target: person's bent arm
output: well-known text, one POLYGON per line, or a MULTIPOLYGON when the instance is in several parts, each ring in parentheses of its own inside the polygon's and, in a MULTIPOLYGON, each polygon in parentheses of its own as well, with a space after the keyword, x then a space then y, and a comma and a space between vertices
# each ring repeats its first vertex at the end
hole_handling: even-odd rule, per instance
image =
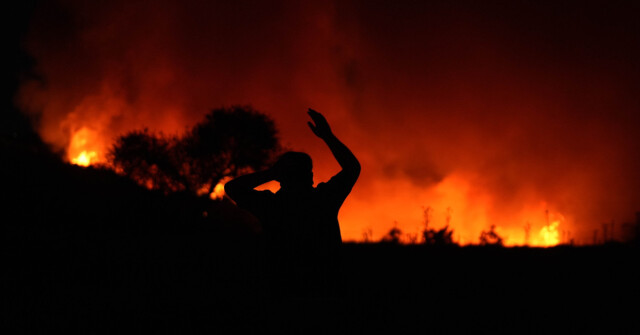
POLYGON ((309 126, 315 135, 322 139, 327 145, 344 172, 355 182, 359 175, 361 170, 361 167, 359 162, 355 156, 333 133, 328 123, 323 115, 309 108, 308 114, 314 122, 308 122, 309 126))
POLYGON ((246 195, 247 195, 257 187, 268 182, 276 179, 276 175, 272 168, 267 170, 261 171, 241 176, 227 182, 224 187, 226 193, 231 199, 236 200, 246 195))

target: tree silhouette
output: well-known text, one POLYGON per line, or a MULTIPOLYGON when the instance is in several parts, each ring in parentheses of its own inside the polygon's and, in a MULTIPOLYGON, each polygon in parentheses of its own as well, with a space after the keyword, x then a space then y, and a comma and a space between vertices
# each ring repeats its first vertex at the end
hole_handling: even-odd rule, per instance
POLYGON ((167 191, 177 191, 187 189, 188 185, 185 178, 181 173, 175 149, 178 145, 179 139, 172 137, 167 137, 161 133, 157 134, 151 133, 146 129, 139 131, 133 131, 123 136, 119 137, 109 153, 108 157, 117 172, 122 173, 148 188, 167 191))
POLYGON ((267 116, 256 111, 249 107, 236 106, 229 109, 217 109, 206 115, 205 121, 195 126, 183 140, 181 157, 193 185, 197 187, 208 185, 208 193, 212 192, 216 184, 225 177, 234 177, 248 172, 262 169, 270 165, 280 149, 277 133, 274 122, 267 116))
POLYGON ((115 170, 126 175, 149 188, 161 190, 166 193, 185 190, 198 194, 205 193, 210 194, 222 179, 261 169, 269 165, 280 151, 280 147, 274 122, 267 116, 247 106, 235 106, 230 108, 215 109, 206 115, 204 121, 195 125, 181 137, 173 137, 152 133, 147 130, 130 132, 117 139, 108 156, 115 170))

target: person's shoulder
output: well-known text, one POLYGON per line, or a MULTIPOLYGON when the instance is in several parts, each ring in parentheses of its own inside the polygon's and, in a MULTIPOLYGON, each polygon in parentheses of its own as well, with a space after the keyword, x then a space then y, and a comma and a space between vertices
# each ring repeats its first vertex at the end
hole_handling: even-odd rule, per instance
POLYGON ((343 170, 342 170, 325 183, 323 183, 327 186, 333 187, 340 186, 348 184, 353 184, 350 181, 348 174, 343 170))
POLYGON ((339 195, 342 197, 346 197, 350 192, 356 180, 351 180, 346 172, 342 171, 337 174, 333 176, 330 180, 317 184, 316 188, 319 192, 339 195))

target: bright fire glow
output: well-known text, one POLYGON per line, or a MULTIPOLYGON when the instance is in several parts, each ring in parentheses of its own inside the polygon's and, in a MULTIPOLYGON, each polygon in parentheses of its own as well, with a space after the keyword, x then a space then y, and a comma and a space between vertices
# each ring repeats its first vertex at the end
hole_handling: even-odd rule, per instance
POLYGON ((87 166, 91 165, 92 161, 94 161, 98 154, 94 151, 86 152, 88 151, 83 151, 76 157, 71 159, 71 163, 74 164, 81 166, 87 167, 87 166))
POLYGON ((97 144, 99 143, 98 134, 94 131, 87 127, 82 127, 71 136, 71 140, 68 149, 68 159, 73 164, 86 167, 101 161, 101 155, 99 155, 99 150, 97 144))
MULTIPOLYGON (((39 2, 23 39, 25 50, 34 60, 36 76, 25 76, 15 100, 20 108, 36 121, 41 138, 54 149, 66 151, 65 161, 84 166, 106 162, 106 153, 117 137, 138 129, 179 135, 201 120, 209 109, 247 103, 274 118, 284 146, 313 156, 315 183, 329 180, 339 169, 328 148, 307 129, 305 110, 310 107, 326 114, 337 136, 355 153, 362 165, 362 175, 338 215, 344 241, 381 240, 396 223, 408 244, 425 229, 423 209, 432 208, 431 230, 449 225, 454 243, 477 244, 480 236, 494 226, 506 246, 549 246, 561 243, 592 243, 601 224, 638 210, 639 189, 637 79, 627 70, 639 65, 635 56, 637 21, 627 6, 606 6, 607 18, 599 16, 602 6, 590 6, 585 13, 603 20, 574 20, 566 30, 562 6, 531 34, 530 25, 538 19, 528 13, 548 13, 549 5, 501 6, 505 13, 459 4, 394 6, 395 15, 387 15, 385 6, 367 8, 354 4, 336 6, 333 2, 300 6, 259 6, 248 12, 244 6, 219 6, 214 0, 185 6, 175 3, 134 4, 119 0, 86 4, 82 1, 39 2), (570 48, 553 48, 549 41, 573 41, 570 48), (68 23, 51 31, 50 24, 62 18, 68 23)), ((204 196, 221 197, 223 185, 198 193, 204 196)))
MULTIPOLYGON (((488 212, 492 204, 491 194, 473 191, 471 177, 463 175, 453 175, 429 189, 412 189, 409 185, 395 184, 397 190, 387 183, 381 183, 386 192, 380 192, 388 197, 384 200, 372 199, 364 202, 356 201, 347 206, 346 217, 342 215, 343 236, 344 240, 361 241, 363 232, 356 230, 360 227, 379 227, 369 238, 374 241, 381 239, 388 229, 382 228, 395 221, 402 230, 401 243, 419 243, 424 227, 424 208, 431 205, 432 215, 429 228, 442 229, 448 220, 450 229, 454 230, 453 241, 462 245, 477 244, 481 231, 487 231, 496 219, 496 215, 488 212), (370 202, 387 204, 372 208, 370 202), (351 227, 358 227, 351 232, 351 227)), ((559 225, 566 220, 561 214, 551 214, 552 221, 546 225, 544 214, 548 204, 541 202, 536 206, 528 207, 517 213, 501 213, 498 217, 508 224, 495 224, 497 233, 502 237, 505 246, 526 245, 540 247, 550 247, 560 244, 559 225), (530 236, 518 222, 533 222, 533 231, 540 231, 530 236)), ((87 127, 82 127, 72 135, 68 151, 70 163, 85 167, 101 161, 102 156, 96 143, 101 143, 97 132, 87 127)), ((225 178, 216 185, 209 197, 214 200, 222 199, 225 195, 224 186, 231 178, 225 178)), ((280 186, 276 181, 260 186, 261 191, 266 189, 276 192, 280 186)), ((198 194, 206 194, 206 187, 198 194)))
POLYGON ((540 245, 545 247, 554 246, 560 243, 558 227, 561 223, 559 221, 555 221, 544 227, 540 230, 540 245))
POLYGON ((225 182, 219 182, 215 187, 213 191, 210 195, 210 197, 212 200, 216 200, 221 199, 223 198, 225 194, 224 187, 225 182))
POLYGON ((475 178, 472 174, 454 173, 433 186, 423 188, 404 182, 375 181, 375 186, 369 190, 367 195, 352 199, 348 198, 340 214, 341 229, 344 240, 355 241, 364 241, 363 234, 366 233, 368 240, 375 241, 382 239, 397 222, 397 226, 403 233, 399 240, 404 243, 419 243, 425 226, 424 210, 429 208, 430 212, 429 229, 440 230, 448 224, 453 233, 452 241, 461 245, 479 244, 481 232, 489 231, 491 226, 495 226, 495 231, 503 240, 504 245, 510 247, 516 246, 549 247, 560 243, 560 226, 569 233, 574 226, 571 216, 567 217, 559 212, 553 204, 539 199, 537 195, 523 196, 520 202, 521 207, 512 208, 500 206, 501 202, 491 191, 477 186, 474 182, 475 178))

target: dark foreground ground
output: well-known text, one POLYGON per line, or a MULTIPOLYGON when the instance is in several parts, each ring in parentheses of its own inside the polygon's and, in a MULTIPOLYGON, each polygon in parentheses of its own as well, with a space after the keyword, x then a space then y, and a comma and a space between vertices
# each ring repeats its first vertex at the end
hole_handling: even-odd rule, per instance
POLYGON ((164 195, 148 191, 110 171, 66 165, 48 151, 38 139, 14 141, 14 136, 30 138, 27 126, 23 133, 16 132, 0 138, 3 159, 0 168, 2 217, 0 286, 2 304, 0 334, 50 334, 60 330, 66 334, 139 334, 296 333, 529 333, 640 333, 638 249, 627 245, 610 245, 594 247, 537 249, 511 249, 483 247, 437 248, 375 244, 367 245, 344 245, 341 263, 330 273, 312 266, 275 272, 259 243, 254 241, 250 221, 226 202, 215 202, 185 194, 164 195))
POLYGON ((552 333, 625 333, 639 330, 639 278, 637 249, 619 245, 573 248, 532 249, 524 248, 513 249, 472 247, 437 249, 418 246, 370 245, 344 245, 341 265, 336 276, 327 276, 320 280, 313 269, 284 275, 267 270, 261 248, 252 241, 217 240, 205 234, 183 234, 136 237, 73 235, 8 244, 3 247, 3 326, 15 333, 51 333, 56 330, 84 334, 149 333, 279 333, 283 332, 362 333, 375 331, 437 333, 445 332, 552 333))

